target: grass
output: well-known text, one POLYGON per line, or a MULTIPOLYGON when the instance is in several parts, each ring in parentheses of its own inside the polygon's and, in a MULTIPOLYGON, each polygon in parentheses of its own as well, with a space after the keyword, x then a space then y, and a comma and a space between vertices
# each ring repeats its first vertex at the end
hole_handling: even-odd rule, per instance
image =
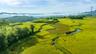
POLYGON ((50 45, 37 45, 35 46, 34 46, 30 48, 29 48, 22 53, 23 54, 61 54, 63 53, 58 50, 56 50, 56 48, 50 45))

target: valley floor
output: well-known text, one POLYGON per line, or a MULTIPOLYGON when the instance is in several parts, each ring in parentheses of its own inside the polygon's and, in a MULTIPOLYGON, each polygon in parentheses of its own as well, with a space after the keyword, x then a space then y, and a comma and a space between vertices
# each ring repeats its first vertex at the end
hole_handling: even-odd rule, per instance
POLYGON ((50 24, 43 26, 42 31, 38 33, 33 36, 31 36, 15 44, 9 48, 6 52, 8 52, 10 54, 96 54, 96 20, 95 18, 91 18, 90 20, 90 18, 82 19, 83 20, 71 19, 66 18, 64 19, 59 19, 60 22, 59 22, 55 24, 50 24), (14 49, 13 51, 11 50, 14 49))

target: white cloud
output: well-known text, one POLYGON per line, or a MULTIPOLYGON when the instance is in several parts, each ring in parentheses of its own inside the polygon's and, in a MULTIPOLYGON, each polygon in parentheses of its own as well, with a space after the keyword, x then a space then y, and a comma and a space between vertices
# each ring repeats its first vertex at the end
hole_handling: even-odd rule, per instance
POLYGON ((6 8, 6 11, 13 12, 26 12, 41 13, 45 13, 43 14, 48 13, 62 13, 67 14, 72 13, 70 14, 74 13, 78 13, 80 12, 89 11, 90 10, 90 6, 94 6, 95 8, 96 4, 95 5, 96 2, 92 3, 92 0, 75 0, 77 1, 73 0, 65 0, 67 1, 63 0, 0 0, 0 4, 4 4, 9 5, 12 7, 2 5, 2 6, 7 7, 9 8, 6 8), (43 6, 44 5, 46 6, 43 6))
POLYGON ((12 5, 13 6, 14 5, 18 5, 22 3, 18 0, 0 0, 0 4, 12 5))

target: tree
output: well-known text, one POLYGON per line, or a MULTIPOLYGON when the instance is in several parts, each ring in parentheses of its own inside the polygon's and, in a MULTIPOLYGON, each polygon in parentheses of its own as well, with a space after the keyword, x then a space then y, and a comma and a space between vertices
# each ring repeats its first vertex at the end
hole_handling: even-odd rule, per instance
POLYGON ((35 26, 33 25, 29 26, 31 27, 31 34, 34 34, 35 30, 34 32, 35 26))
POLYGON ((5 49, 6 45, 5 40, 5 36, 4 35, 0 33, 0 50, 1 50, 5 49))

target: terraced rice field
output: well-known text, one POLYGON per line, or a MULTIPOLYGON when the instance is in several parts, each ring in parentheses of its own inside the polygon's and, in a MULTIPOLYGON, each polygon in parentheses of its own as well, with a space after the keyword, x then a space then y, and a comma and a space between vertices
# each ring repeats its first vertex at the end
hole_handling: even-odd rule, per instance
MULTIPOLYGON (((55 24, 48 24, 44 26, 43 27, 41 31, 42 32, 37 33, 36 35, 32 36, 24 41, 20 43, 18 44, 20 45, 14 45, 14 47, 16 47, 13 53, 12 51, 10 54, 17 54, 15 53, 20 54, 96 54, 96 43, 95 45, 96 39, 96 21, 95 23, 96 19, 94 18, 89 18, 91 17, 87 18, 82 20, 72 19, 67 18, 61 19, 58 20, 61 21, 55 24), (71 32, 72 33, 67 34, 65 33, 67 32, 71 32), (76 31, 73 30, 76 30, 76 29, 80 29, 76 31), (71 31, 75 31, 74 32, 73 32, 71 31)), ((38 24, 33 24, 38 28, 40 24, 36 23, 38 24)))
POLYGON ((40 39, 39 37, 39 44, 38 42, 36 46, 33 46, 25 50, 23 50, 25 51, 21 53, 23 54, 27 54, 25 53, 34 54, 96 54, 96 43, 95 45, 96 39, 96 25, 95 27, 96 23, 96 19, 94 18, 92 19, 88 18, 83 20, 79 20, 63 19, 59 19, 60 22, 56 24, 48 26, 50 27, 50 26, 54 28, 48 28, 48 27, 47 25, 43 28, 47 28, 46 27, 49 29, 43 30, 37 35, 39 35, 43 37, 43 40, 42 38, 40 39), (66 35, 65 32, 70 31, 72 31, 76 29, 77 28, 82 29, 78 32, 73 33, 75 34, 70 34, 66 35), (58 35, 58 37, 55 41, 54 39, 54 43, 52 41, 53 39, 57 37, 58 35), (51 44, 53 43, 53 45, 51 44))

